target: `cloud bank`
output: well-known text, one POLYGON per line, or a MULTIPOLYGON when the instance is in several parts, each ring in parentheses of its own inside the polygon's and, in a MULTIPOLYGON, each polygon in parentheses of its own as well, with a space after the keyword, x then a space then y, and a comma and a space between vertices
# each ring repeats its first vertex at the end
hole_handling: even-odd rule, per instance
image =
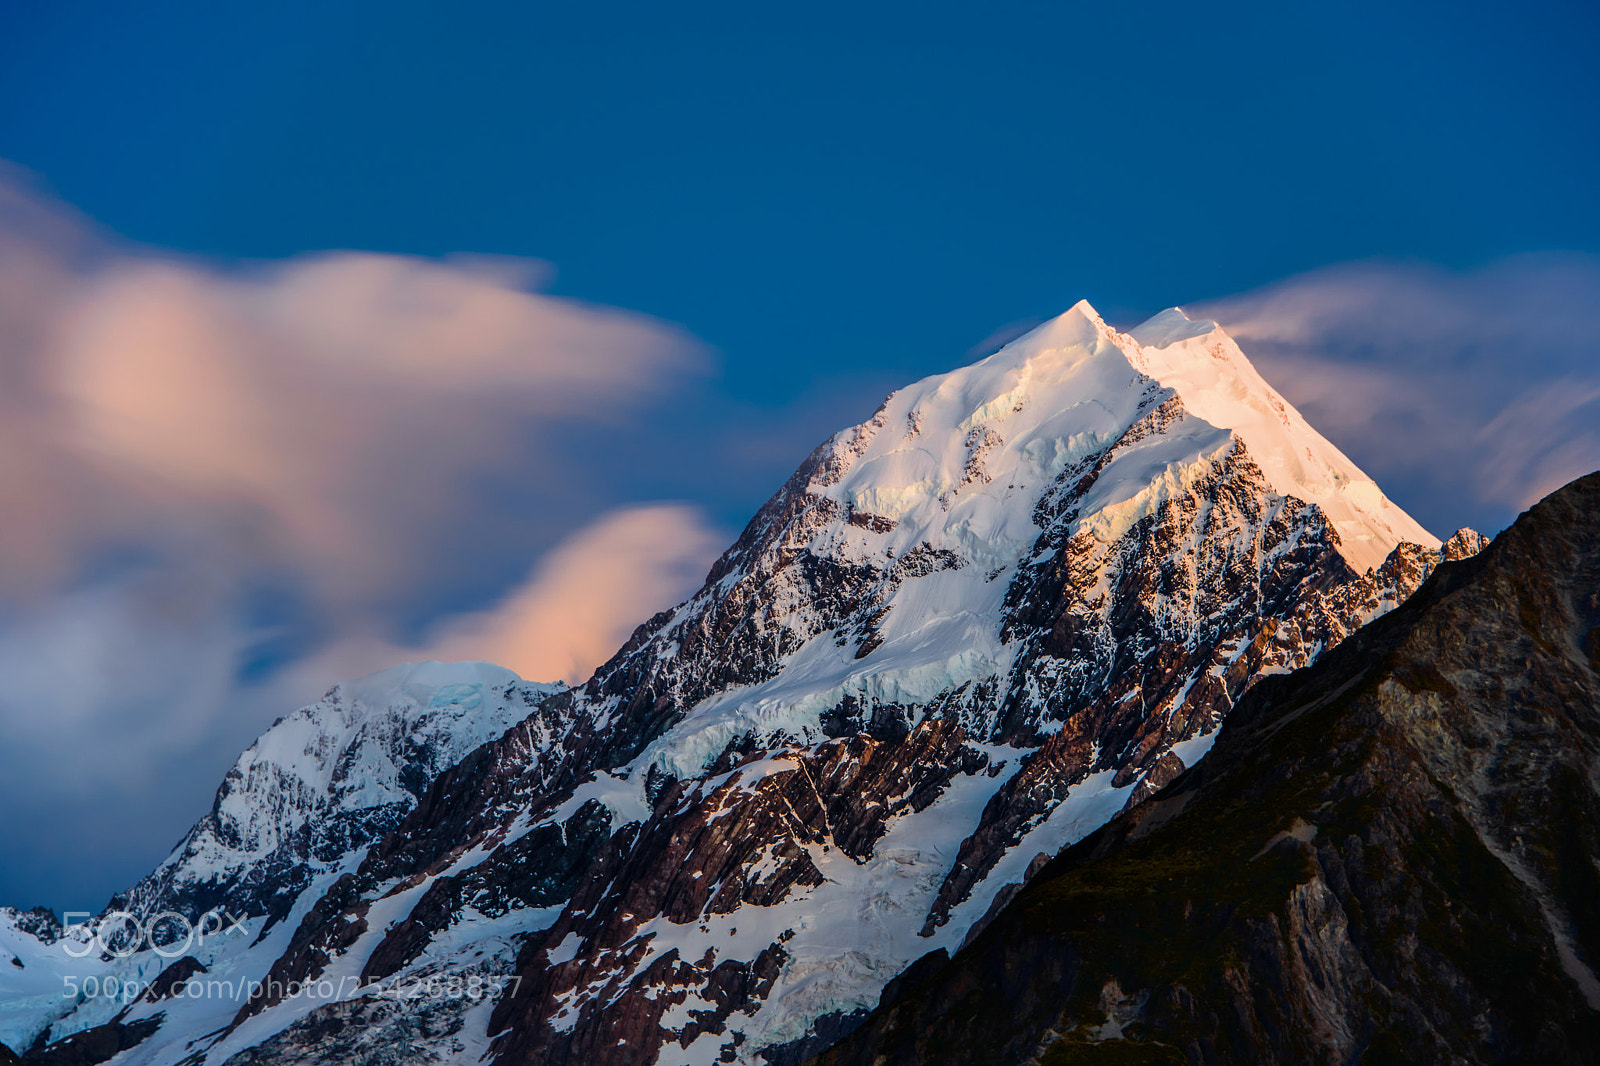
MULTIPOLYGON (((637 624, 699 583, 720 539, 696 510, 675 504, 605 512, 605 495, 558 445, 565 427, 620 425, 706 369, 707 352, 684 332, 646 317, 540 294, 544 265, 504 259, 436 260, 336 251, 274 263, 230 264, 179 258, 128 246, 34 189, 18 171, 0 173, 0 603, 0 809, 40 808, 42 819, 0 841, 7 854, 34 845, 16 833, 103 833, 107 817, 122 828, 98 872, 82 855, 61 859, 60 877, 91 882, 119 863, 135 875, 183 826, 140 817, 172 807, 198 814, 226 764, 265 724, 343 677, 412 657, 493 658, 536 679, 581 680, 637 624)), ((13 882, 0 874, 0 902, 37 903, 12 897, 13 882)), ((74 895, 51 904, 100 903, 74 895)))
POLYGON ((1505 258, 1475 270, 1457 273, 1417 264, 1361 263, 1325 268, 1240 296, 1192 305, 1191 312, 1222 322, 1280 391, 1423 523, 1440 535, 1467 523, 1491 533, 1505 526, 1524 508, 1577 476, 1600 468, 1600 258, 1577 254, 1538 254, 1505 258))

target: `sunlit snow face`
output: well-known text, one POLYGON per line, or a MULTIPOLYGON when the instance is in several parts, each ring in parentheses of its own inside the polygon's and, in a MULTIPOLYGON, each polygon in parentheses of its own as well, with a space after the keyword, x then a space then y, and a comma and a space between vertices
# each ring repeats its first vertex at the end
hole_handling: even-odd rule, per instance
POLYGON ((891 395, 870 422, 835 436, 829 474, 808 490, 848 507, 858 517, 822 524, 806 547, 819 555, 887 570, 909 552, 926 549, 948 553, 955 565, 883 584, 877 633, 881 642, 867 659, 858 657, 856 643, 822 634, 804 643, 774 680, 712 696, 648 749, 637 762, 691 777, 737 737, 819 739, 820 715, 844 699, 915 705, 981 678, 1004 675, 1015 650, 1001 640, 1005 585, 1040 536, 1034 508, 1064 472, 1101 451, 1162 403, 1181 404, 1183 416, 1120 446, 1076 505, 1076 529, 1108 545, 1212 471, 1216 461, 1242 446, 1276 491, 1323 506, 1339 532, 1346 557, 1359 570, 1375 567, 1402 538, 1434 548, 1439 542, 1388 501, 1369 479, 1309 426, 1259 375, 1215 323, 1191 321, 1174 309, 1128 336, 1111 330, 1085 302, 970 367, 921 381, 891 395))
POLYGON ((1042 490, 1072 464, 1095 451, 1127 427, 1144 396, 1144 383, 1087 305, 1081 305, 975 365, 912 385, 893 394, 874 420, 875 430, 837 485, 827 487, 826 494, 865 512, 897 521, 887 543, 902 552, 922 542, 962 550, 981 564, 1006 565, 1038 535, 1030 513, 1042 490))

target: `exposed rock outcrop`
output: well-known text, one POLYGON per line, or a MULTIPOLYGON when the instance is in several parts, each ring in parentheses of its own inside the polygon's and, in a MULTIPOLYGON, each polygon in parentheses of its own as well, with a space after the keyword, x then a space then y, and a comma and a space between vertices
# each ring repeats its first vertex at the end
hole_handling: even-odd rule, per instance
POLYGON ((1440 567, 1416 595, 1305 669, 1261 682, 1232 710, 1208 758, 1047 865, 974 941, 818 1059, 817 1066, 969 1063, 1593 1062, 1600 1036, 1600 616, 1600 473, 1547 497, 1480 553, 1440 567))

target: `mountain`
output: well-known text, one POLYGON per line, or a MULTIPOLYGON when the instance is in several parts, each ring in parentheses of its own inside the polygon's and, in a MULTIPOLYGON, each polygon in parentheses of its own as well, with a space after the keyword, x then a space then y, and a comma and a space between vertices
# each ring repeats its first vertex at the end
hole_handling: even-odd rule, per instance
MULTIPOLYGON (((224 902, 247 911, 258 946, 190 964, 263 981, 260 992, 201 1007, 167 998, 134 1003, 114 1024, 159 1026, 119 1063, 423 1062, 491 1054, 497 1061, 550 1063, 795 1062, 857 1025, 906 965, 934 949, 952 950, 1011 898, 1039 863, 1162 786, 1205 754, 1237 700, 1261 678, 1301 667, 1410 595, 1442 558, 1470 556, 1482 539, 1466 530, 1440 546, 1263 381, 1223 330, 1172 310, 1123 335, 1082 303, 978 363, 894 392, 872 418, 825 441, 761 510, 688 601, 651 619, 581 688, 544 693, 507 682, 494 714, 473 721, 450 756, 417 761, 389 743, 374 791, 363 773, 340 777, 337 740, 313 772, 268 773, 128 897, 136 910, 224 902), (304 875, 271 863, 282 841, 300 841, 304 875), (310 980, 338 990, 324 998, 274 992, 310 980)), ((111 1017, 81 1008, 49 1037, 111 1017)))
POLYGON ((890 990, 880 1011, 816 1064, 1042 1063, 1594 1062, 1600 1039, 1600 718, 1600 474, 1592 474, 1545 498, 1476 557, 1442 566, 1406 603, 1303 670, 1256 685, 1229 716, 1206 760, 1056 858, 955 958, 925 958, 890 990))
MULTIPOLYGON (((279 720, 241 756, 219 787, 213 807, 154 872, 109 904, 106 915, 126 912, 141 921, 160 914, 175 914, 209 933, 206 944, 189 953, 209 968, 247 969, 255 960, 262 971, 289 938, 281 924, 301 897, 319 897, 372 842, 391 831, 435 777, 490 737, 499 736, 562 686, 525 683, 504 668, 482 663, 425 663, 398 667, 333 688, 319 702, 279 720), (238 930, 222 913, 244 919, 238 930)), ((102 917, 65 932, 49 910, 22 912, 0 907, 0 963, 14 959, 23 964, 0 968, 0 1042, 26 1048, 47 1028, 55 1039, 104 1025, 125 1006, 121 990, 129 981, 148 986, 165 968, 184 923, 165 920, 141 951, 127 919, 102 917), (70 976, 79 989, 90 978, 97 993, 109 978, 117 994, 63 998, 63 978, 70 976), (124 960, 89 948, 96 933, 124 960)))
POLYGON ((337 868, 343 858, 391 831, 435 778, 488 738, 498 737, 562 686, 524 683, 512 672, 487 663, 406 665, 333 688, 320 702, 281 720, 246 751, 225 777, 211 810, 161 866, 114 904, 144 916, 170 910, 195 918, 212 907, 281 920, 308 884, 337 868))

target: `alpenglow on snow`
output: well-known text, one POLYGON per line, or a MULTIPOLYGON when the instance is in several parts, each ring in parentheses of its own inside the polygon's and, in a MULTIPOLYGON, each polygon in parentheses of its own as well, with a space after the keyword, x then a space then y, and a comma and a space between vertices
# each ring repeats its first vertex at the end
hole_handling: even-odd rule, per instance
MULTIPOLYGON (((337 1063, 382 1046, 395 1061, 603 1064, 799 1062, 850 1029, 909 964, 932 951, 955 951, 1043 862, 1203 756, 1227 710, 1258 677, 1300 667, 1411 593, 1440 559, 1473 553, 1482 539, 1465 530, 1442 546, 1271 389, 1221 328, 1170 309, 1125 335, 1081 303, 981 361, 893 392, 872 418, 825 441, 754 518, 689 600, 649 621, 582 687, 534 686, 482 665, 428 667, 408 697, 363 697, 361 725, 339 703, 291 717, 265 735, 234 771, 252 781, 295 780, 297 800, 250 812, 221 807, 129 898, 140 913, 203 911, 220 897, 245 910, 258 933, 195 960, 210 974, 337 984, 331 999, 250 994, 226 1004, 168 996, 122 1009, 12 997, 0 967, 5 1041, 26 1044, 110 1023, 136 1043, 118 1063, 337 1063), (283 730, 314 731, 332 765, 382 756, 382 788, 305 770, 306 740, 283 730), (437 731, 441 723, 460 737, 411 750, 372 738, 437 731), (215 829, 223 815, 254 834, 236 841, 215 829), (394 989, 478 989, 406 1000, 394 989), (270 858, 248 840, 278 842, 270 858)), ((21 931, 15 913, 0 923, 6 946, 44 973, 69 941, 21 931)), ((102 963, 104 973, 147 976, 167 964, 147 953, 102 963)))

